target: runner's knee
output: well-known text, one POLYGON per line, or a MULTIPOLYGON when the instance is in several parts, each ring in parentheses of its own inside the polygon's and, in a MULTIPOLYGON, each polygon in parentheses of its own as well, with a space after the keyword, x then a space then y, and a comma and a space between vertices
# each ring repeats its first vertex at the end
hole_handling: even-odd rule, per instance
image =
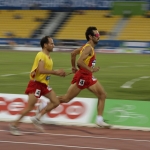
POLYGON ((104 101, 106 98, 107 97, 105 92, 103 92, 101 96, 101 97, 104 101))
POLYGON ((66 95, 64 96, 60 96, 59 99, 60 103, 68 103, 70 100, 66 95))
POLYGON ((54 102, 53 103, 55 109, 60 103, 60 101, 58 100, 54 102))
POLYGON ((105 100, 107 96, 105 92, 102 92, 97 95, 99 95, 98 98, 102 100, 105 100))
POLYGON ((71 100, 69 99, 65 99, 60 102, 62 103, 67 103, 71 100))

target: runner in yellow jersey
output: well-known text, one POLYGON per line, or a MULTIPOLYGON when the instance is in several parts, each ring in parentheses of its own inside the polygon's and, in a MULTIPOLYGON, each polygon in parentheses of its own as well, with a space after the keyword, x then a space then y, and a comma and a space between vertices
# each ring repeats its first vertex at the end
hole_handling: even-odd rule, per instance
MULTIPOLYGON (((66 103, 68 102, 78 95, 81 91, 82 90, 86 88, 95 95, 98 99, 97 110, 97 115, 96 124, 101 127, 110 128, 110 125, 104 122, 103 118, 103 114, 106 96, 106 93, 104 89, 97 79, 95 78, 94 78, 93 74, 94 72, 98 72, 100 68, 95 66, 96 62, 96 58, 94 50, 94 48, 98 42, 100 38, 99 32, 98 31, 96 27, 88 27, 85 34, 88 42, 83 46, 82 47, 75 50, 71 53, 72 70, 75 74, 71 82, 71 84, 66 94, 62 96, 59 96, 59 99, 61 103, 66 103), (76 67, 76 57, 78 54, 80 55, 78 60, 77 61, 78 70, 76 67)), ((37 116, 37 119, 40 119, 43 114, 47 112, 42 112, 38 113, 42 115, 37 116)))
MULTIPOLYGON (((37 103, 37 98, 40 98, 42 95, 49 99, 51 101, 47 106, 47 111, 49 111, 58 106, 60 103, 54 91, 50 86, 49 88, 49 82, 51 75, 63 76, 67 75, 66 74, 63 69, 55 70, 53 70, 53 62, 51 57, 50 56, 50 52, 52 52, 54 47, 54 43, 52 38, 48 36, 46 36, 42 38, 40 43, 42 48, 42 51, 37 53, 31 71, 30 76, 30 80, 26 89, 25 93, 28 94, 28 104, 20 114, 19 118, 11 124, 10 125, 10 133, 14 135, 21 135, 21 133, 18 129, 17 127, 22 118, 34 108, 36 101, 37 103)), ((43 131, 42 127, 38 126, 39 129, 43 131)))
POLYGON ((50 74, 41 74, 37 69, 39 61, 41 61, 41 60, 45 62, 45 69, 50 70, 52 70, 53 66, 53 63, 52 58, 51 58, 41 51, 42 52, 39 52, 36 56, 35 60, 34 61, 34 65, 33 63, 32 69, 30 75, 30 79, 33 80, 38 81, 47 85, 49 84, 50 74))

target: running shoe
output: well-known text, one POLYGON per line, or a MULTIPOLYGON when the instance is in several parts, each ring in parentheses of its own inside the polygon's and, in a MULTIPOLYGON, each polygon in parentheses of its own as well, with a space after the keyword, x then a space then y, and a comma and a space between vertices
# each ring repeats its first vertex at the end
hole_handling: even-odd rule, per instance
POLYGON ((31 117, 31 120, 34 125, 38 131, 39 129, 40 132, 44 132, 44 130, 41 124, 43 124, 39 121, 41 120, 39 120, 35 117, 31 117))
POLYGON ((10 132, 12 135, 19 136, 23 135, 21 131, 18 131, 20 130, 16 127, 10 124, 9 125, 10 132))
POLYGON ((105 128, 111 128, 111 125, 108 124, 103 121, 95 123, 100 127, 105 128))

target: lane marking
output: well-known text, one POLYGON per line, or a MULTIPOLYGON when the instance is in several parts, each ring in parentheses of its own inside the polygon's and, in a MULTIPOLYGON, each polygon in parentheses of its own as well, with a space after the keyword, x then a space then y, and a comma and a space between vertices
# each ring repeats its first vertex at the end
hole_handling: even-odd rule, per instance
POLYGON ((18 74, 5 74, 0 76, 4 77, 16 75, 18 74))
POLYGON ((16 75, 23 74, 27 74, 31 72, 21 72, 23 73, 13 74, 8 74, 0 75, 0 76, 4 77, 16 75))
MULTIPOLYGON (((0 75, 0 76, 4 77, 16 75, 25 74, 29 74, 31 72, 20 72, 22 73, 14 74, 6 74, 0 75)), ((64 70, 71 70, 71 68, 64 68, 64 70)), ((57 69, 56 67, 55 70, 57 70, 61 68, 60 66, 60 68, 57 69)))
POLYGON ((150 76, 141 76, 143 77, 136 78, 129 81, 128 81, 121 86, 121 88, 132 88, 132 85, 136 82, 141 80, 144 79, 150 78, 150 76))
MULTIPOLYGON (((32 132, 23 132, 21 133, 34 134, 46 135, 57 136, 71 137, 84 138, 88 138, 101 139, 116 140, 127 141, 142 142, 146 142, 150 143, 150 140, 142 140, 136 139, 122 138, 117 138, 119 137, 115 138, 108 137, 98 136, 86 136, 82 135, 84 136, 80 135, 77 135, 63 134, 47 133, 32 132)), ((4 130, 0 130, 0 132, 8 132, 10 131, 4 130)))
MULTIPOLYGON (((139 67, 150 66, 148 65, 135 65, 131 66, 108 66, 108 68, 118 68, 131 67, 139 67)), ((28 74, 31 72, 21 72, 23 73, 13 74, 8 74, 0 75, 0 76, 4 77, 16 75, 23 74, 28 74)), ((71 68, 62 68, 65 70, 71 70, 71 68)), ((55 68, 56 70, 61 68, 62 67, 58 68, 55 68)), ((124 63, 129 63, 127 62, 121 62, 124 63)), ((108 69, 106 68, 101 68, 104 69, 108 69)))
POLYGON ((119 149, 114 149, 100 148, 88 147, 76 146, 62 145, 56 144, 58 145, 54 144, 52 144, 48 143, 50 144, 44 143, 38 143, 24 142, 9 141, 2 141, 1 139, 0 143, 6 143, 19 144, 34 145, 46 146, 61 147, 73 148, 84 149, 91 149, 95 150, 93 149, 97 150, 95 149, 100 150, 117 150, 119 149))
POLYGON ((8 86, 21 85, 27 85, 27 83, 13 83, 15 84, 11 83, 13 84, 9 83, 8 84, 6 83, 2 84, 0 84, 0 86, 8 86))
POLYGON ((143 67, 148 66, 150 65, 134 65, 137 67, 143 67))
POLYGON ((129 67, 127 68, 136 67, 145 67, 150 65, 133 65, 131 66, 109 66, 109 68, 120 68, 129 67))
POLYGON ((121 68, 128 67, 130 66, 111 66, 108 68, 121 68))
POLYGON ((21 72, 23 73, 18 73, 21 74, 29 74, 31 72, 21 72))

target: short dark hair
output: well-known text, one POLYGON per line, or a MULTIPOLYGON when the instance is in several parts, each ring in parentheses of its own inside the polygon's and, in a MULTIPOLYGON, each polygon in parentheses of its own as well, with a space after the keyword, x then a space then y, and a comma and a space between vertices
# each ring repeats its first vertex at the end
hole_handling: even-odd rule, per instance
POLYGON ((94 34, 93 30, 97 30, 97 28, 95 27, 88 27, 85 33, 85 35, 88 42, 89 40, 89 35, 94 36, 94 34))
POLYGON ((46 36, 42 38, 40 42, 41 47, 44 48, 44 44, 46 43, 47 45, 48 41, 49 43, 48 38, 50 38, 50 36, 46 36))

